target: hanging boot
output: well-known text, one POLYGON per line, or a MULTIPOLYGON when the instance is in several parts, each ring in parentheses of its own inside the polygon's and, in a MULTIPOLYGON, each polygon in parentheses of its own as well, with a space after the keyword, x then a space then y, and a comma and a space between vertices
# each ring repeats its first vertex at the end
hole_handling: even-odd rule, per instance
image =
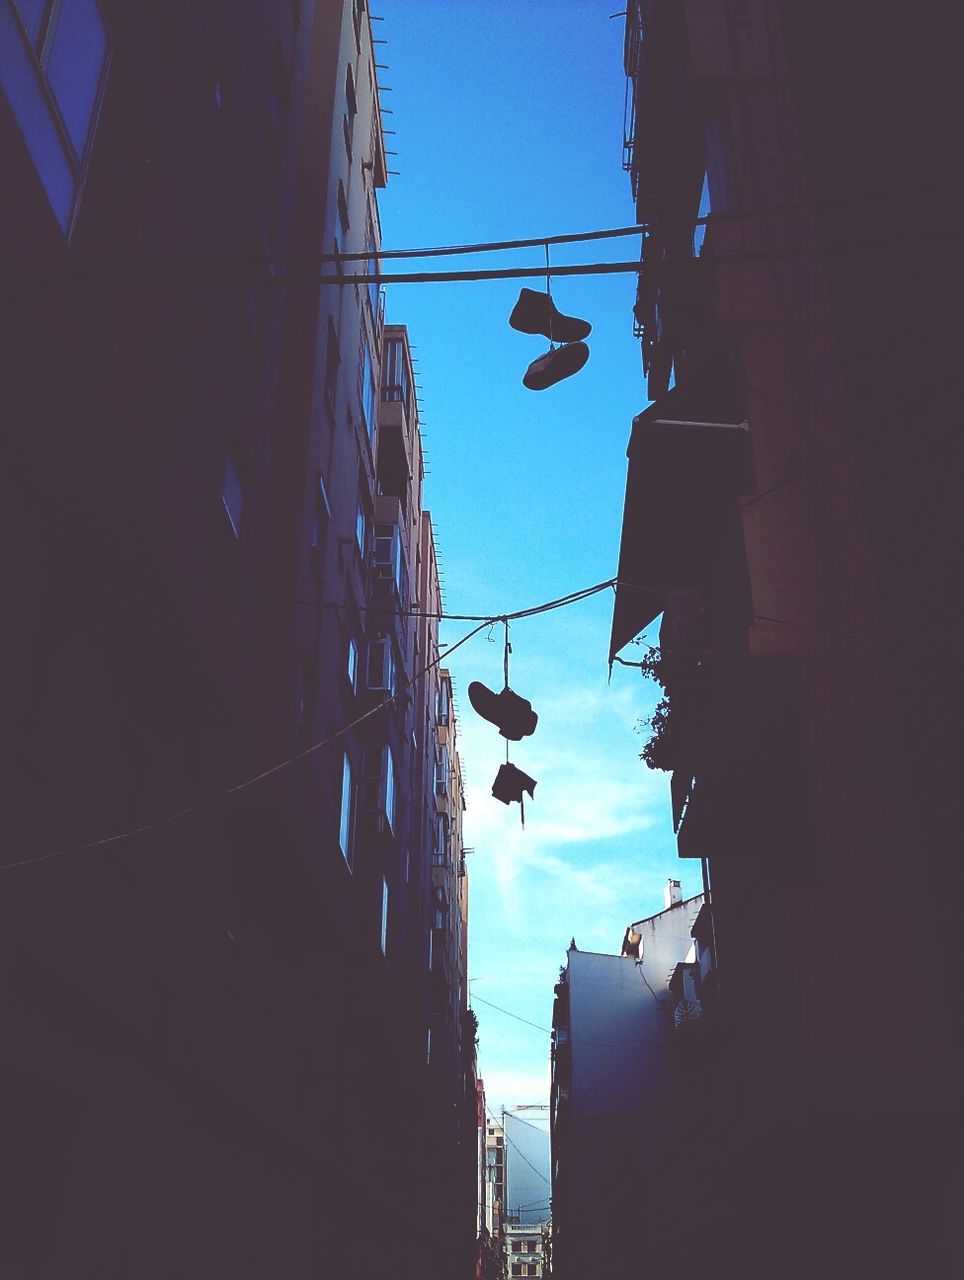
POLYGON ((498 695, 477 680, 468 685, 468 696, 471 704, 478 714, 498 727, 502 736, 513 741, 518 741, 534 732, 538 719, 530 702, 513 691, 507 685, 498 695))
POLYGON ((557 343, 571 343, 586 338, 591 331, 592 325, 584 320, 566 315, 558 311, 548 293, 536 291, 523 287, 518 300, 509 318, 509 325, 521 333, 540 334, 557 343))
POLYGON ((554 349, 533 361, 529 366, 522 380, 525 387, 533 391, 543 390, 576 373, 584 366, 589 357, 589 349, 582 341, 575 341, 554 349))

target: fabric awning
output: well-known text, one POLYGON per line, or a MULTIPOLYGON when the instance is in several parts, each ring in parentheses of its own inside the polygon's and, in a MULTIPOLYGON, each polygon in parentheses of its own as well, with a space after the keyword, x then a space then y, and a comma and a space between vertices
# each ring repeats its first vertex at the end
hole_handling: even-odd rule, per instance
POLYGON ((629 461, 610 648, 610 660, 664 610, 671 590, 698 585, 706 578, 715 540, 727 507, 735 494, 751 491, 748 427, 736 396, 712 397, 674 387, 635 418, 627 454, 629 461))

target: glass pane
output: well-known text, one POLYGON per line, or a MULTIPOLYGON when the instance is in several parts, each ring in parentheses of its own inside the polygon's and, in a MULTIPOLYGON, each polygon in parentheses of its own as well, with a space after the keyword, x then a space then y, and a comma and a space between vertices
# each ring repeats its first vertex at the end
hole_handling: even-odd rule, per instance
MULTIPOLYGON (((704 174, 697 217, 702 218, 707 217, 712 211, 708 174, 704 174)), ((694 255, 698 256, 701 252, 706 233, 706 225, 701 223, 695 226, 693 235, 694 255)))
POLYGON ((96 100, 98 86, 108 47, 106 28, 96 0, 64 0, 57 22, 47 68, 48 79, 61 112, 71 141, 78 156, 83 155, 96 100))
POLYGON ((50 0, 14 0, 14 6, 18 11, 29 36, 32 44, 36 48, 45 12, 49 5, 50 0))
POLYGON ((233 459, 229 456, 226 461, 223 483, 222 498, 235 536, 239 536, 240 527, 243 504, 243 489, 233 459))
POLYGON ((351 846, 352 828, 353 783, 351 766, 347 753, 343 759, 343 770, 339 833, 339 846, 350 868, 352 864, 352 850, 351 846))
POLYGON ((39 85, 35 67, 12 12, 5 2, 0 7, 0 84, 20 129, 51 206, 63 231, 67 232, 75 193, 75 180, 48 105, 39 85))

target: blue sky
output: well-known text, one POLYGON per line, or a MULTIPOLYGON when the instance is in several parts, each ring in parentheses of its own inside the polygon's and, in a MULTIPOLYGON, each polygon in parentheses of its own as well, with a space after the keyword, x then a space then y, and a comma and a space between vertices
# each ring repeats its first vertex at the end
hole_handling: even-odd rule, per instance
MULTIPOLYGON (((491 1109, 548 1100, 548 1035, 489 1007, 495 1004, 543 1028, 550 1027, 553 986, 572 935, 583 950, 617 951, 627 922, 661 910, 666 877, 682 879, 684 896, 700 892, 699 865, 676 858, 666 774, 649 772, 640 761, 636 721, 652 711, 658 690, 619 666, 607 684, 612 595, 607 591, 579 605, 513 624, 512 687, 531 700, 540 718, 536 734, 512 746, 511 760, 539 781, 522 830, 517 806, 501 806, 489 793, 506 745, 493 726, 475 716, 464 692, 472 679, 501 688, 501 627, 473 639, 451 658, 460 708, 460 751, 467 780, 466 843, 470 848, 470 975, 480 1026, 480 1064, 491 1109)), ((548 344, 507 327, 520 282, 396 285, 388 290, 387 319, 408 325, 419 367, 429 473, 425 496, 438 530, 447 609, 459 613, 501 614, 546 601, 615 576, 631 420, 646 405, 638 342, 632 335, 633 276, 561 278, 552 288, 559 309, 591 320, 590 361, 577 376, 537 394, 520 385, 526 367, 548 344)), ((502 240, 627 225, 635 221, 628 178, 621 168, 624 79, 621 65, 623 25, 611 0, 493 0, 471 5, 444 0, 380 0, 375 27, 386 107, 393 175, 380 203, 385 248, 502 240)), ((552 249, 554 264, 634 257, 639 241, 623 240, 552 249)), ((419 269, 544 265, 543 250, 417 263, 419 269)), ((450 621, 443 626, 443 641, 456 641, 470 626, 450 621)))

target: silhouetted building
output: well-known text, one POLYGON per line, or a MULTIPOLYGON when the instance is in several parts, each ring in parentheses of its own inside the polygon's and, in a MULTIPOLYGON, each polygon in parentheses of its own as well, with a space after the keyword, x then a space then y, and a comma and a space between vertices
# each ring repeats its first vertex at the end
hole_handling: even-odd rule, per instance
POLYGON ((553 1013, 551 1109, 552 1191, 552 1274, 561 1280, 633 1270, 641 1256, 653 1257, 662 1234, 673 1221, 682 1189, 693 1190, 690 1180, 690 1143, 679 1140, 687 1125, 682 1112, 693 1103, 679 1086, 677 1033, 681 1004, 671 989, 680 967, 697 961, 692 929, 704 902, 702 895, 683 901, 677 891, 667 902, 665 911, 628 926, 620 956, 570 949, 555 992, 553 1013))
POLYGON ((661 615, 659 674, 669 701, 654 746, 656 764, 672 772, 672 805, 681 856, 703 858, 712 892, 711 941, 718 946, 720 1108, 728 1125, 724 1219, 704 1255, 750 1274, 939 1274, 949 1263, 951 1198, 960 1187, 960 1064, 954 1032, 953 892, 958 835, 949 744, 959 732, 948 695, 951 655, 960 649, 961 613, 949 583, 959 580, 959 495, 950 460, 959 412, 949 222, 958 212, 954 39, 949 9, 925 2, 902 22, 876 4, 631 0, 624 45, 630 88, 625 152, 640 220, 648 222, 635 312, 651 404, 633 422, 611 654, 661 615), (901 961, 854 993, 853 948, 872 938, 900 938, 900 956, 928 956, 927 979, 901 961), (936 889, 921 903, 920 875, 936 889))
POLYGON ((318 285, 313 276, 378 267, 378 189, 388 181, 371 26, 365 0, 203 0, 180 6, 157 0, 1 0, 0 5, 0 227, 4 360, 0 392, 4 537, 3 903, 4 1264, 9 1274, 279 1276, 414 1274, 424 1258, 424 1215, 440 1215, 438 1274, 457 1274, 474 1249, 474 1048, 464 1026, 465 887, 459 821, 452 815, 438 884, 435 772, 440 736, 449 744, 450 810, 461 804, 452 712, 440 709, 437 630, 437 576, 422 503, 422 461, 406 331, 385 324, 379 287, 318 285), (439 980, 431 956, 441 937, 446 965, 439 980))

